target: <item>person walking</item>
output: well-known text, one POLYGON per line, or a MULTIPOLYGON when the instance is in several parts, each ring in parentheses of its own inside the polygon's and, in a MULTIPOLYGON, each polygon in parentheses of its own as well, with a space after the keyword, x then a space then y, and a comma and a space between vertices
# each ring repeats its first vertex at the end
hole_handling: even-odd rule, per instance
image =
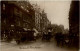
POLYGON ((51 34, 51 30, 48 30, 47 39, 47 41, 50 41, 52 36, 51 34))

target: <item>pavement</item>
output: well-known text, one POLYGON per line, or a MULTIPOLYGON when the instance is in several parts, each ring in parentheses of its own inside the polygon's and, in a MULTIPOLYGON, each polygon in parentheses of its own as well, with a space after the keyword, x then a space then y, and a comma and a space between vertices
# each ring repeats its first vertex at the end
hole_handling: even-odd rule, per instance
POLYGON ((70 49, 62 47, 55 46, 57 45, 53 42, 45 42, 39 41, 33 42, 35 41, 29 42, 28 42, 17 45, 15 41, 10 42, 12 43, 2 42, 0 42, 0 45, 1 51, 80 51, 74 48, 72 49, 70 49))

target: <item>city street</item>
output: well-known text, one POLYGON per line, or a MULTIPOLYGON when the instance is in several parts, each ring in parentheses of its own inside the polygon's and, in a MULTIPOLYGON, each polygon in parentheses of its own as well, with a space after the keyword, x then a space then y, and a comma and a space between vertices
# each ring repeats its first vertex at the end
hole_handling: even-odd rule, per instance
POLYGON ((1 46, 0 45, 1 51, 78 51, 74 48, 75 49, 70 49, 62 47, 57 47, 55 43, 53 42, 40 42, 42 41, 33 42, 23 43, 19 45, 17 45, 15 41, 13 41, 10 43, 3 42, 0 44, 1 46))
POLYGON ((1 51, 80 51, 79 48, 79 11, 78 13, 79 9, 79 2, 77 1, 58 1, 60 2, 54 1, 50 1, 50 2, 45 0, 41 1, 38 0, 33 2, 33 0, 32 1, 28 0, 22 1, 17 0, 15 1, 1 1, 1 34, 0 45, 1 51))

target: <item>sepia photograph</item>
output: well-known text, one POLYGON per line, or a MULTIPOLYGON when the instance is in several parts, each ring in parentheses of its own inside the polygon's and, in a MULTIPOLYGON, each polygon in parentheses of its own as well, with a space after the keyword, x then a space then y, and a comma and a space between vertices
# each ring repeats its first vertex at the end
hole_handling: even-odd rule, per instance
POLYGON ((78 0, 1 0, 0 3, 0 33, 1 31, 0 36, 0 50, 3 51, 80 51, 79 42, 80 38, 79 27, 80 27, 79 22, 79 5, 80 5, 78 0))

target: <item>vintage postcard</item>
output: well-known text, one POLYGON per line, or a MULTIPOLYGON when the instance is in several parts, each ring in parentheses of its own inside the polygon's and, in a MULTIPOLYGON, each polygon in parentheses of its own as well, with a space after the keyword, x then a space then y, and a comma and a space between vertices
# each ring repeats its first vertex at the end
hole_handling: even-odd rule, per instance
POLYGON ((1 0, 0 3, 0 27, 1 31, 0 32, 1 32, 0 37, 1 35, 0 42, 0 50, 3 51, 79 51, 79 1, 77 0, 1 0))

